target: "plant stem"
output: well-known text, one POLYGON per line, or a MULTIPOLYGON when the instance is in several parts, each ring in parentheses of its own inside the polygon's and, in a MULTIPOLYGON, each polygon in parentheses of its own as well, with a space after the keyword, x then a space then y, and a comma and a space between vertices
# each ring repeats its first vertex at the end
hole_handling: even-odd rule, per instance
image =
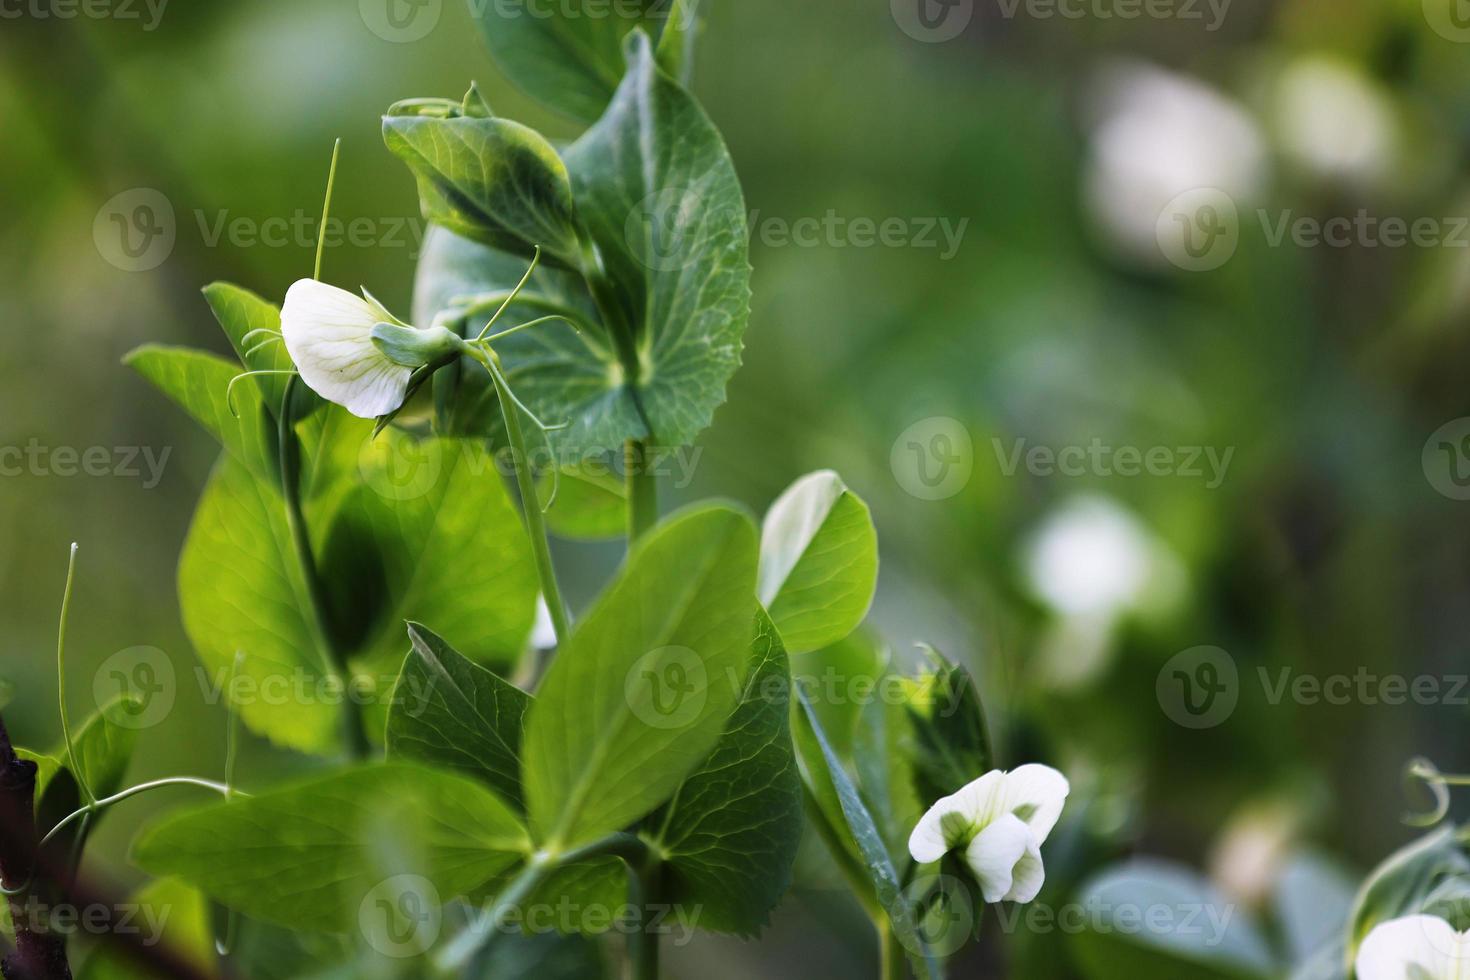
POLYGON ((80 788, 83 801, 89 805, 95 802, 95 797, 85 774, 79 765, 68 715, 66 691, 65 651, 68 621, 75 575, 78 545, 74 542, 70 548, 68 568, 58 629, 57 652, 58 693, 59 713, 69 765, 74 779, 80 788))
POLYGON ((531 895, 542 882, 560 867, 598 856, 611 855, 621 858, 631 869, 641 867, 648 857, 647 845, 631 834, 617 832, 581 847, 564 852, 544 851, 532 856, 524 868, 497 897, 493 905, 451 942, 434 960, 434 966, 441 975, 454 975, 462 971, 469 962, 486 948, 505 925, 506 916, 518 905, 531 895))
POLYGON ((658 516, 657 477, 649 470, 646 443, 638 440, 628 440, 625 444, 625 483, 627 502, 627 516, 628 538, 631 545, 656 524, 658 516))
POLYGON ((488 372, 496 388, 502 410, 502 415, 515 466, 526 530, 535 558, 543 595, 548 608, 559 647, 564 643, 569 631, 567 614, 552 561, 547 535, 517 407, 493 351, 471 345, 467 350, 488 372))
POLYGON ((885 915, 875 921, 879 936, 882 980, 906 980, 908 973, 903 947, 898 941, 885 915))
POLYGON ((316 635, 326 655, 324 667, 344 685, 342 726, 345 747, 350 758, 365 759, 370 749, 358 700, 348 695, 347 687, 351 682, 351 672, 344 652, 339 649, 331 631, 325 589, 318 573, 300 500, 300 445, 291 422, 291 404, 297 378, 293 376, 287 380, 277 421, 280 484, 294 552, 308 591, 310 611, 316 635))
POLYGON ((650 931, 647 912, 655 898, 656 881, 658 860, 650 854, 641 862, 629 864, 630 880, 629 905, 638 911, 639 919, 639 928, 627 936, 627 951, 631 967, 629 980, 656 980, 659 976, 659 937, 657 933, 650 931))

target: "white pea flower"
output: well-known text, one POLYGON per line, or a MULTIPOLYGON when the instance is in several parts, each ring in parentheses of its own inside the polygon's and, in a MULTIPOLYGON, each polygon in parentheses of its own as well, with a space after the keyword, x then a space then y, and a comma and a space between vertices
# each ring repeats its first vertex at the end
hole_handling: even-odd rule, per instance
POLYGON ((315 280, 301 279, 289 288, 281 312, 281 331, 287 350, 302 379, 313 391, 362 418, 376 418, 391 413, 403 405, 414 371, 446 364, 465 349, 463 340, 441 325, 423 331, 403 323, 365 293, 363 297, 315 280))
POLYGON ((937 861, 950 851, 962 849, 967 863, 979 883, 986 902, 1012 901, 1024 903, 1034 900, 1045 880, 1040 848, 1058 820, 1070 789, 1063 774, 1045 765, 1028 764, 1009 772, 995 769, 934 804, 920 820, 909 838, 909 849, 914 860, 922 864, 937 861))
POLYGON ((1356 980, 1463 980, 1470 977, 1470 932, 1457 932, 1445 919, 1428 915, 1415 915, 1381 923, 1372 930, 1360 946, 1356 959, 1356 980))

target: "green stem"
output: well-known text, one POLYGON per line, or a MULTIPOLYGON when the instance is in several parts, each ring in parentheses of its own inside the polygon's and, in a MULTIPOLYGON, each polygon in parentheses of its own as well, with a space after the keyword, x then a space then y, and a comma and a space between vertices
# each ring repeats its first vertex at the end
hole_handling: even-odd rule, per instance
POLYGON ((569 634, 568 617, 552 561, 547 535, 517 407, 494 352, 481 347, 469 346, 469 354, 485 368, 494 383, 502 408, 502 416, 513 458, 527 534, 531 544, 541 584, 542 592, 549 611, 559 648, 569 634))
POLYGON ((447 946, 434 960, 435 969, 442 975, 458 974, 489 945, 505 925, 507 915, 527 898, 558 868, 599 856, 610 855, 621 858, 631 868, 641 867, 648 857, 647 845, 631 834, 616 832, 582 847, 563 852, 539 852, 531 857, 524 868, 497 897, 494 903, 447 946))
POLYGON ((223 784, 209 780, 192 777, 169 777, 150 781, 127 788, 112 796, 93 802, 74 811, 56 823, 42 839, 37 849, 43 849, 62 829, 79 819, 89 819, 93 813, 142 793, 158 788, 180 785, 187 785, 209 789, 227 797, 230 793, 229 788, 223 784))
POLYGON ((74 583, 78 545, 74 542, 70 548, 68 568, 58 629, 57 653, 58 695, 60 720, 70 769, 81 791, 83 801, 89 805, 94 804, 96 800, 85 774, 79 766, 68 715, 66 691, 65 650, 70 607, 74 583))
POLYGON ((881 917, 875 921, 879 934, 881 965, 881 980, 906 980, 908 972, 904 951, 886 917, 881 917))
POLYGON ((347 687, 351 682, 351 673, 345 653, 339 649, 329 627, 328 604, 324 585, 318 573, 300 500, 300 446, 291 422, 291 404, 297 378, 293 377, 287 380, 277 421, 280 484, 294 552, 308 591, 310 613, 317 638, 326 654, 325 668, 343 685, 343 738, 349 757, 360 760, 368 757, 370 749, 360 707, 347 687))
POLYGON ((635 542, 656 524, 658 517, 658 496, 657 477, 649 470, 646 443, 638 440, 628 440, 625 444, 625 484, 626 490, 628 539, 630 543, 635 542))
POLYGON ((658 859, 650 853, 639 863, 629 863, 629 905, 638 911, 639 919, 639 928, 627 936, 627 951, 631 967, 630 980, 656 980, 659 976, 659 935, 648 928, 648 911, 652 902, 656 900, 656 880, 658 868, 658 859))

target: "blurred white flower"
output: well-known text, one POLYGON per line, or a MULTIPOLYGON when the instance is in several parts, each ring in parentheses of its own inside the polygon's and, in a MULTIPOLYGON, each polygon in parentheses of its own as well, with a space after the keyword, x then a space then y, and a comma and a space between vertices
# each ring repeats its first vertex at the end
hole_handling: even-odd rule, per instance
POLYGON ((1068 617, 1085 617, 1105 624, 1121 613, 1148 605, 1152 599, 1173 599, 1184 573, 1177 558, 1152 536, 1135 517, 1106 497, 1092 495, 1075 499, 1050 516, 1029 541, 1025 557, 1025 569, 1032 591, 1059 613, 1068 617))
POLYGON ((980 885, 985 901, 1031 902, 1039 892, 1045 879, 1040 847, 1057 822, 1069 791, 1068 781, 1059 771, 1043 765, 1029 764, 1012 771, 993 770, 954 793, 937 801, 922 817, 909 837, 909 854, 921 865, 937 861, 950 851, 963 849, 965 860, 980 885))
POLYGON ((1199 81, 1140 63, 1119 63, 1104 70, 1094 85, 1093 126, 1083 194, 1097 226, 1111 244, 1138 260, 1156 266, 1165 262, 1156 237, 1159 216, 1179 195, 1208 188, 1219 191, 1235 201, 1256 197, 1266 178, 1265 143, 1253 119, 1240 105, 1199 81))
POLYGON ((1284 71, 1279 81, 1273 119, 1285 154, 1297 165, 1323 179, 1372 185, 1391 177, 1400 154, 1399 126, 1390 100, 1362 71, 1347 63, 1324 57, 1301 58, 1284 71))
POLYGON ((1356 958, 1356 980, 1463 980, 1470 975, 1470 931, 1458 932, 1444 919, 1427 915, 1416 915, 1385 922, 1376 926, 1362 942, 1356 958))
POLYGON ((402 323, 375 301, 315 280, 303 279, 289 287, 281 312, 281 330, 285 345, 303 381, 316 393, 362 418, 377 418, 398 409, 404 401, 411 377, 417 368, 436 365, 454 357, 465 346, 459 338, 440 326, 420 331, 402 323))

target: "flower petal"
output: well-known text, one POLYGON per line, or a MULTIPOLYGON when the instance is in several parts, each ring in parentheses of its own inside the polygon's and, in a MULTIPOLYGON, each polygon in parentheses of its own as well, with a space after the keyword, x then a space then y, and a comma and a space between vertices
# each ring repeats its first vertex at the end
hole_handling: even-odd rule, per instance
POLYGON ((1040 845, 1033 833, 1022 856, 1012 870, 1013 879, 1011 888, 1004 897, 1005 900, 1020 903, 1028 903, 1034 900, 1039 893, 1044 883, 1044 867, 1040 852, 1040 845))
POLYGON ((392 321, 389 315, 374 304, 347 291, 313 280, 299 280, 289 288, 281 313, 282 334, 288 351, 304 382, 324 398, 344 406, 351 414, 371 419, 391 412, 403 403, 412 369, 392 362, 372 343, 371 330, 377 323, 392 321))
POLYGON ((1372 930, 1360 946, 1356 960, 1356 980, 1455 980, 1470 976, 1470 933, 1457 933, 1449 923, 1435 916, 1416 915, 1381 923, 1372 930))
POLYGON ((1013 815, 1005 814, 991 823, 975 836, 966 850, 965 857, 980 886, 985 901, 991 903, 1002 901, 1012 890, 1017 866, 1029 850, 1035 852, 1036 845, 1030 829, 1025 823, 1013 815))
POLYGON ((1069 792, 1069 781, 1058 771, 1045 765, 1028 764, 1006 773, 1002 793, 1001 811, 1015 815, 1028 824, 1038 844, 1045 841, 1059 818, 1069 792))
POLYGON ((958 791, 935 802, 923 816, 915 827, 909 839, 909 851, 914 860, 922 864, 939 860, 948 851, 964 843, 983 826, 983 822, 997 800, 1003 781, 1004 773, 998 770, 987 773, 958 791))

